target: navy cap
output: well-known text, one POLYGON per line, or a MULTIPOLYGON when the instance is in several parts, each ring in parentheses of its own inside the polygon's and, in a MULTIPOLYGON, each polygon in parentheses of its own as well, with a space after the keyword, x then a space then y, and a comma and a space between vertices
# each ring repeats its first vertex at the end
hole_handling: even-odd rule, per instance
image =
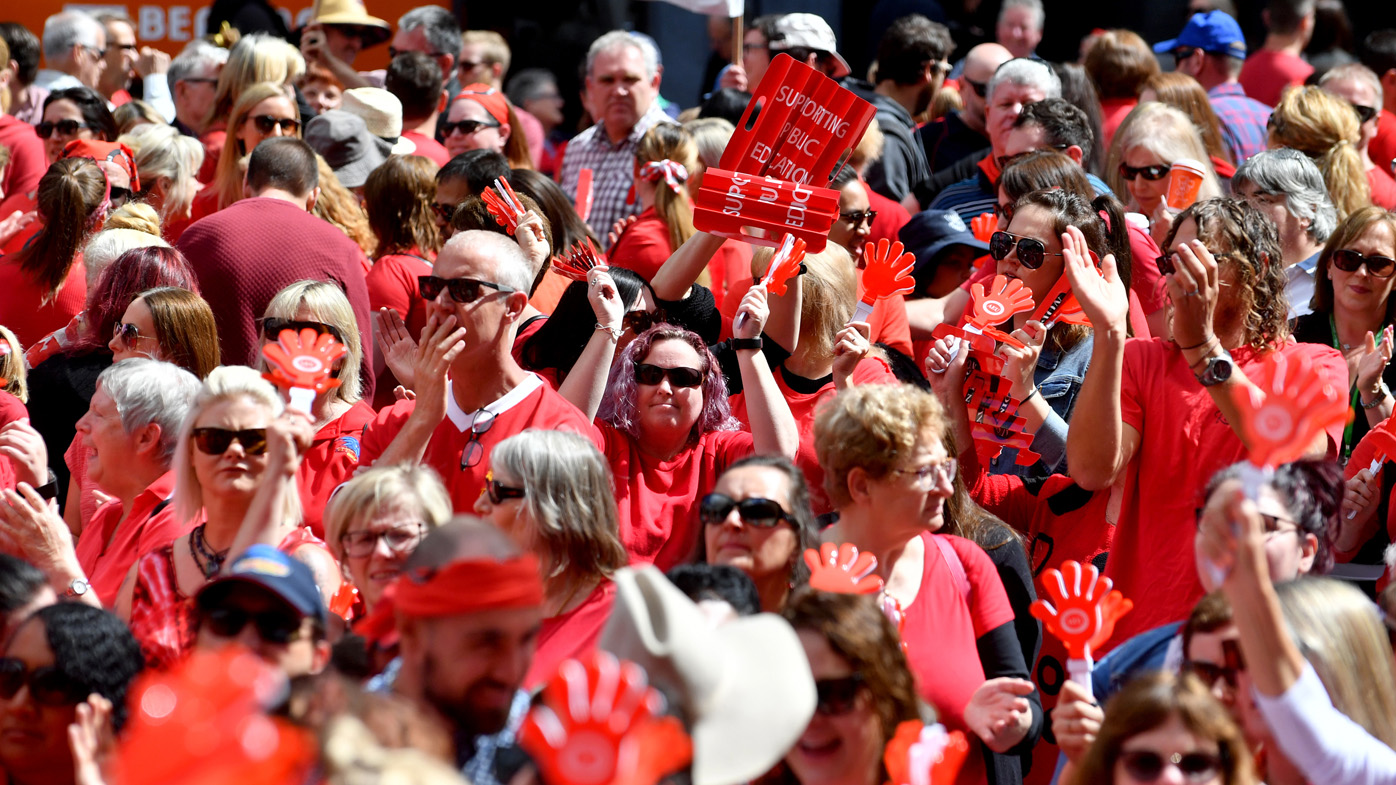
POLYGON ((899 230, 898 238, 916 258, 915 269, 919 270, 943 250, 953 245, 964 245, 986 254, 989 249, 988 244, 975 238, 959 214, 952 210, 924 210, 913 215, 910 221, 899 230))
POLYGON ((1242 59, 1247 56, 1247 49, 1244 37, 1237 21, 1223 11, 1214 10, 1203 13, 1199 12, 1193 15, 1177 38, 1155 44, 1153 48, 1156 53, 1170 52, 1180 47, 1192 47, 1214 54, 1223 54, 1242 59))
POLYGON ((271 546, 260 544, 249 547, 232 565, 229 573, 205 585, 196 595, 196 601, 202 608, 215 602, 215 593, 220 595, 237 584, 249 584, 266 589, 288 604, 302 616, 312 617, 323 626, 327 621, 327 609, 311 570, 306 565, 271 546))

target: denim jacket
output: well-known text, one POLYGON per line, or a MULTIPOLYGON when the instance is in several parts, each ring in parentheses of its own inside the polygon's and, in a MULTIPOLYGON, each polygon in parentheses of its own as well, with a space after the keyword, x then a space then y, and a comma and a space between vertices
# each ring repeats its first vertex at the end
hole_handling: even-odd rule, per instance
POLYGON ((1056 351, 1045 348, 1041 351, 1034 377, 1040 395, 1051 407, 1052 412, 1036 433, 1031 448, 1042 459, 1029 467, 1016 465, 1017 449, 1005 447, 997 458, 990 462, 989 469, 990 474, 1007 474, 1025 477, 1044 477, 1054 473, 1065 473, 1067 428, 1070 417, 1090 363, 1094 336, 1088 335, 1075 346, 1065 351, 1056 351))

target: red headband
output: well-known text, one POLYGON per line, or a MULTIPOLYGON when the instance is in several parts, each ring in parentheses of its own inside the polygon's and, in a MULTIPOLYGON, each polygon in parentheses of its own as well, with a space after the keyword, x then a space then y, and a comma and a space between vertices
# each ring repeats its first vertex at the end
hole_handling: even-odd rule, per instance
POLYGON ((418 582, 416 573, 405 574, 396 581, 395 607, 401 614, 411 617, 431 617, 460 615, 499 609, 537 607, 544 603, 544 593, 538 560, 531 553, 506 561, 479 560, 456 562, 436 571, 424 582, 418 582))
POLYGON ((508 125, 509 103, 500 91, 482 83, 476 83, 465 87, 454 97, 455 101, 466 99, 474 101, 481 105, 494 119, 502 125, 508 125))

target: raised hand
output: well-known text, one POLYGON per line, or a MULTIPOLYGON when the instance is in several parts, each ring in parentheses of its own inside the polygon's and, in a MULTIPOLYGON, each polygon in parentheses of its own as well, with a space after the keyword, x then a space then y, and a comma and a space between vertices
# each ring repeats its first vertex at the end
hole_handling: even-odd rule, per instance
POLYGON ((1277 351, 1266 357, 1264 368, 1254 387, 1238 385, 1232 389, 1233 400, 1241 414, 1241 428, 1248 444, 1250 462, 1256 466, 1276 466, 1299 458, 1323 431, 1334 424, 1346 422, 1352 415, 1345 394, 1325 382, 1315 369, 1307 356, 1291 358, 1277 351))
POLYGON ((586 281, 591 270, 595 269, 604 270, 608 269, 606 257, 598 250, 589 237, 575 243, 564 256, 554 256, 552 263, 553 269, 561 275, 575 281, 586 281))
POLYGON ((500 226, 504 227, 508 234, 514 235, 525 213, 525 209, 507 180, 503 178, 496 178, 492 187, 485 188, 480 195, 489 212, 500 226))
POLYGON ((916 287, 911 275, 915 262, 914 254, 905 251, 902 242, 891 243, 884 237, 875 245, 871 242, 866 244, 864 252, 865 267, 863 277, 864 299, 882 299, 896 295, 910 294, 916 287))
POLYGON ((958 336, 948 335, 944 337, 935 339, 927 355, 926 368, 932 388, 947 406, 953 403, 964 405, 960 399, 964 384, 969 353, 969 345, 958 336))
POLYGON ((396 378, 406 390, 411 390, 414 386, 415 361, 417 345, 397 311, 384 306, 372 314, 375 330, 375 343, 382 354, 386 364, 396 378))
POLYGON ((1031 681, 1012 678, 996 678, 984 682, 974 693, 964 711, 965 724, 993 751, 1003 753, 1015 746, 1026 734, 1031 722, 1031 703, 1025 698, 1036 689, 1031 681))
POLYGON ((1090 657, 1092 649, 1107 641, 1117 620, 1132 608, 1132 602, 1123 598, 1118 591, 1112 591, 1112 581, 1100 575, 1094 564, 1084 567, 1077 561, 1066 561, 1060 570, 1049 569, 1042 574, 1044 588, 1050 599, 1037 599, 1030 607, 1031 614, 1040 620, 1049 631, 1065 644, 1071 659, 1085 660, 1090 657))
POLYGON ((1104 711, 1095 704, 1091 695, 1074 682, 1066 681, 1063 685, 1056 705, 1052 712, 1052 731, 1063 754, 1074 763, 1079 763, 1099 733, 1104 717, 1104 711))
POLYGON ((1180 245, 1172 256, 1174 271, 1165 277, 1168 293, 1173 306, 1173 330, 1175 343, 1181 346, 1203 345, 1213 334, 1213 318, 1219 293, 1218 270, 1215 258, 1199 239, 1180 245))
POLYGON ((899 723, 893 738, 887 743, 883 758, 890 785, 950 785, 954 782, 969 752, 968 742, 961 731, 948 732, 941 724, 924 725, 915 719, 899 723))
POLYGON ((588 297, 598 324, 618 334, 624 317, 625 306, 620 296, 616 284, 605 268, 593 268, 588 277, 588 297))
POLYGON ((47 474, 47 450, 42 435, 30 425, 27 418, 8 423, 0 428, 0 455, 11 459, 17 472, 16 481, 25 482, 36 487, 46 484, 47 474))
POLYGON ((464 349, 465 328, 456 328, 456 317, 449 314, 444 321, 438 322, 435 314, 431 314, 423 330, 415 359, 413 375, 415 380, 416 405, 413 411, 436 422, 445 417, 447 405, 448 385, 447 376, 452 362, 464 349))
POLYGON ((658 716, 665 706, 660 692, 648 687, 643 669, 633 663, 620 661, 607 652, 597 650, 582 660, 566 660, 543 689, 543 703, 532 708, 519 731, 519 744, 536 760, 545 781, 552 785, 653 785, 661 778, 687 764, 692 758, 692 743, 676 717, 658 716))
POLYGON ((1046 329, 1040 322, 1028 321, 1022 329, 1016 330, 1011 334, 1013 341, 1003 343, 997 351, 998 355, 1004 358, 1004 367, 1001 376, 1009 381, 1014 399, 1021 401, 1036 387, 1034 379, 1038 361, 1047 333, 1046 329))
MULTIPOLYGON (((1129 300, 1126 288, 1119 276, 1114 255, 1108 254, 1102 259, 1098 270, 1089 257, 1073 254, 1065 257, 1064 272, 1081 310, 1098 329, 1112 328, 1118 331, 1120 336, 1125 336, 1129 300)), ((1069 234, 1063 234, 1063 247, 1069 242, 1069 234)))
POLYGON ((855 594, 874 594, 883 590, 884 580, 875 574, 878 562, 873 554, 859 551, 857 547, 849 543, 838 545, 825 542, 817 552, 813 548, 805 550, 803 557, 811 572, 809 583, 811 588, 832 593, 855 594))
POLYGON ((537 213, 531 210, 527 210, 523 214, 516 227, 514 234, 516 241, 525 255, 533 269, 541 269, 543 264, 548 258, 551 251, 544 228, 543 218, 537 213))
POLYGON ((299 469, 301 460, 312 444, 315 434, 310 415, 288 407, 283 414, 270 422, 267 427, 267 472, 279 472, 288 477, 295 475, 299 469))
POLYGON ((733 338, 753 338, 761 335, 769 316, 769 307, 766 289, 765 285, 758 285, 750 288, 744 296, 739 305, 737 314, 733 322, 733 338))
POLYGON ((1363 355, 1358 359, 1356 371, 1356 387, 1365 396, 1372 396, 1379 384, 1393 353, 1393 329, 1389 324, 1375 336, 1369 331, 1366 336, 1363 355))
POLYGON ((8 243, 12 239, 25 227, 37 219, 37 210, 32 210, 28 212, 16 211, 0 221, 0 244, 8 243))
POLYGON ((0 529, 8 541, 5 549, 18 551, 12 555, 19 555, 51 576, 82 576, 83 572, 77 560, 72 532, 53 506, 46 502, 28 483, 21 483, 14 489, 0 490, 0 529))
POLYGON ((607 236, 607 248, 613 250, 616 243, 626 230, 637 221, 638 216, 631 215, 617 220, 613 225, 607 236))
POLYGON ((842 390, 850 386, 850 379, 859 362, 866 358, 871 350, 869 324, 862 322, 855 322, 843 327, 835 337, 833 371, 833 380, 836 390, 842 390))
POLYGON ((87 699, 76 706, 74 722, 68 726, 68 734, 75 770, 74 782, 78 785, 103 785, 106 781, 101 765, 114 747, 115 738, 111 723, 112 703, 100 694, 92 693, 87 699))

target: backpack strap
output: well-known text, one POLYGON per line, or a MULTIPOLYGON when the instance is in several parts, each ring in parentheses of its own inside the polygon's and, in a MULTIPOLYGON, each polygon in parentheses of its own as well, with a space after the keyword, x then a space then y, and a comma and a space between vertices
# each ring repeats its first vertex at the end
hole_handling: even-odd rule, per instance
POLYGON ((963 564, 946 536, 932 533, 931 538, 937 547, 944 562, 949 569, 964 600, 968 603, 970 598, 971 587, 963 564))

